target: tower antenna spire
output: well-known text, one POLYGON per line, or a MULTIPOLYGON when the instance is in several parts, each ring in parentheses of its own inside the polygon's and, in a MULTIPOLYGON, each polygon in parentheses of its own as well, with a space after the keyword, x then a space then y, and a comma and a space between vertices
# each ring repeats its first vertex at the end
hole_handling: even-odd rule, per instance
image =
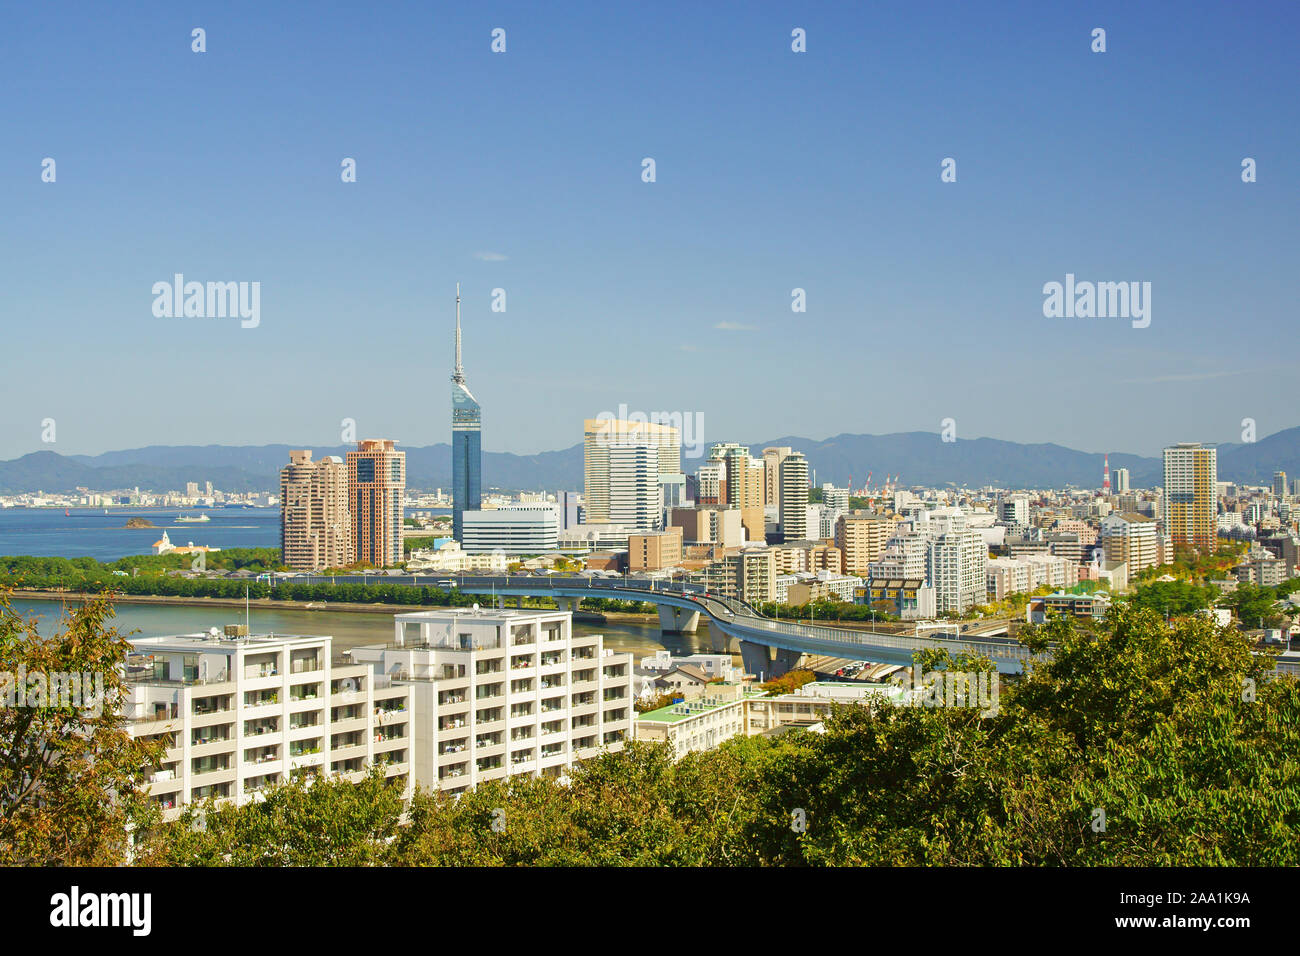
POLYGON ((453 383, 464 384, 461 349, 460 291, 459 282, 456 286, 456 319, 455 342, 455 363, 453 377, 453 383))

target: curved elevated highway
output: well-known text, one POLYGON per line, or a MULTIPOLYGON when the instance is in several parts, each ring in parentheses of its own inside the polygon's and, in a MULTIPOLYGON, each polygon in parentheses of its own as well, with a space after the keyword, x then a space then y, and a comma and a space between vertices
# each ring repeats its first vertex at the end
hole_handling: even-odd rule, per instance
POLYGON ((1001 673, 1020 673, 1032 653, 1019 641, 989 637, 967 638, 955 636, 911 637, 766 618, 744 602, 707 593, 695 585, 638 579, 553 576, 454 576, 434 574, 395 575, 297 576, 291 580, 301 583, 384 583, 435 587, 448 580, 462 592, 503 597, 548 597, 572 611, 583 597, 650 602, 658 605, 662 630, 671 633, 695 631, 700 614, 707 616, 715 652, 727 652, 730 638, 738 641, 746 671, 768 680, 795 667, 803 654, 912 666, 914 652, 943 646, 953 653, 970 652, 987 656, 1001 673))

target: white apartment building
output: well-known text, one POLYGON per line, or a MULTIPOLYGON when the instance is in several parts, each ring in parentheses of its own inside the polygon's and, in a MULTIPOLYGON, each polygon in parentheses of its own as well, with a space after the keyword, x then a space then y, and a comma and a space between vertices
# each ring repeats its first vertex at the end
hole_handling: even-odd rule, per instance
POLYGON ((1002 498, 998 504, 998 519, 1004 524, 1016 527, 1023 528, 1029 526, 1029 499, 1027 495, 1021 494, 1014 494, 1002 498))
MULTIPOLYGON (((806 539, 809 535, 809 468, 807 458, 800 452, 792 452, 784 457, 779 463, 779 520, 782 533, 786 541, 806 539)), ((818 513, 818 524, 813 526, 815 531, 819 531, 820 513, 818 513)))
POLYGON ((961 529, 945 532, 931 541, 929 546, 928 575, 929 582, 935 589, 936 605, 939 613, 963 611, 986 600, 987 568, 988 552, 978 531, 961 529))
POLYGON ((393 643, 355 648, 350 653, 353 660, 368 665, 398 686, 410 688, 413 712, 412 777, 418 785, 457 794, 482 782, 520 774, 557 777, 577 762, 596 756, 606 748, 619 750, 632 733, 632 655, 605 650, 600 635, 573 636, 570 612, 503 609, 440 609, 396 615, 393 643))
POLYGON ((1129 575, 1134 576, 1144 569, 1157 566, 1159 562, 1159 540, 1157 523, 1154 519, 1131 512, 1115 512, 1102 519, 1098 541, 1103 548, 1107 560, 1123 561, 1127 564, 1129 575))
POLYGON ((510 555, 525 555, 545 553, 557 550, 560 527, 559 513, 554 503, 514 503, 488 510, 465 510, 462 519, 462 549, 470 554, 500 551, 510 555))
POLYGON ((1002 601, 1008 594, 1029 592, 1045 586, 1058 590, 1072 587, 1078 583, 1078 567, 1076 563, 1064 557, 1048 554, 1027 554, 1021 557, 989 559, 987 563, 987 581, 986 586, 989 599, 1002 601))
POLYGON ((880 557, 868 566, 871 581, 921 579, 934 588, 937 612, 962 611, 986 599, 988 551, 980 532, 967 527, 967 515, 958 508, 940 508, 933 511, 920 511, 912 521, 900 524, 898 533, 890 539, 880 557))
POLYGON ((305 775, 340 774, 356 782, 372 765, 384 763, 387 776, 401 779, 410 797, 410 692, 358 665, 330 661, 331 637, 248 635, 242 625, 204 633, 136 639, 127 659, 125 713, 132 736, 167 743, 160 767, 147 776, 149 795, 160 804, 166 818, 175 818, 185 804, 211 797, 246 804, 268 785, 305 775))
POLYGON ((494 551, 483 553, 468 553, 462 549, 459 543, 452 539, 445 542, 436 549, 422 549, 411 552, 407 564, 407 570, 414 572, 441 572, 480 571, 490 573, 505 574, 508 568, 508 555, 503 551, 494 551))
POLYGON ((822 501, 826 509, 842 513, 849 510, 849 488, 839 488, 830 483, 823 483, 822 488, 822 501))

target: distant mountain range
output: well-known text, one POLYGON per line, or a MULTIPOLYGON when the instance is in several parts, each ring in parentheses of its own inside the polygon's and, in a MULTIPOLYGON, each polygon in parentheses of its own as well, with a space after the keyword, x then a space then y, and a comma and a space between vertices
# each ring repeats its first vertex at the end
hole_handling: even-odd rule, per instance
MULTIPOLYGON (((1103 456, 1051 444, 1025 444, 981 437, 945 443, 935 432, 909 432, 884 435, 840 435, 821 441, 791 436, 750 444, 755 455, 767 446, 790 446, 806 454, 819 484, 829 481, 842 486, 851 478, 859 486, 871 471, 875 484, 896 473, 904 486, 987 485, 1011 488, 1101 487, 1103 456)), ((99 490, 138 487, 152 491, 183 490, 188 481, 211 481, 216 488, 238 492, 275 489, 290 449, 301 445, 280 444, 257 446, 152 446, 91 456, 65 456, 45 450, 0 463, 0 493, 69 492, 79 486, 99 490)), ((486 451, 483 456, 483 487, 516 490, 581 489, 583 481, 582 444, 530 456, 486 451)), ((1250 444, 1219 444, 1218 479, 1249 484, 1268 484, 1278 468, 1300 478, 1300 431, 1300 426, 1279 432, 1250 444)), ((408 486, 419 490, 451 487, 450 446, 406 447, 408 486)), ((1163 479, 1161 459, 1112 452, 1110 468, 1129 468, 1133 488, 1159 485, 1163 479)), ((351 446, 313 447, 314 456, 344 455, 351 446)), ((684 459, 684 469, 693 473, 702 459, 684 459)))

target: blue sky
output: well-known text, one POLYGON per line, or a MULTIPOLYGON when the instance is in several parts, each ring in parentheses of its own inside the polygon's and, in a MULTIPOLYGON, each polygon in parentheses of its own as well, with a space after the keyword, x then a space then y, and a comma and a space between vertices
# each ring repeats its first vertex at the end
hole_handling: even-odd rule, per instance
POLYGON ((0 77, 7 99, 0 135, 0 277, 4 281, 2 458, 48 448, 70 455, 151 444, 338 443, 341 418, 355 418, 359 433, 420 445, 448 441, 454 283, 462 282, 466 375, 484 407, 484 449, 532 453, 581 441, 581 419, 619 408, 703 413, 706 441, 934 429, 951 416, 959 434, 1151 454, 1170 440, 1240 441, 1240 419, 1254 417, 1261 436, 1300 423, 1288 344, 1294 339, 1300 148, 1297 131, 1297 10, 1293 4, 739 4, 554 3, 9 5, 0 35, 0 77), (261 325, 250 330, 227 318, 155 318, 151 287, 180 271, 190 280, 260 281, 261 325), (1097 281, 1151 281, 1152 321, 1044 318, 1042 285, 1069 274, 1097 281), (340 182, 342 158, 357 159, 357 183, 340 182), (1240 162, 1255 158, 1259 182, 1241 183, 1240 162), (807 313, 790 312, 792 288, 807 290, 807 313), (191 28, 207 30, 207 53, 191 52, 191 28), (944 157, 957 160, 957 183, 939 181, 944 157), (790 51, 792 28, 807 30, 807 53, 790 51), (492 288, 506 289, 507 312, 489 311, 492 288), (42 158, 56 159, 57 182, 40 182, 42 158), (1107 30, 1105 54, 1090 52, 1092 28, 1107 30), (641 182, 642 157, 656 159, 657 182, 641 182), (41 443, 42 419, 56 419, 57 443, 41 443), (506 29, 506 53, 490 52, 493 28, 506 29))

